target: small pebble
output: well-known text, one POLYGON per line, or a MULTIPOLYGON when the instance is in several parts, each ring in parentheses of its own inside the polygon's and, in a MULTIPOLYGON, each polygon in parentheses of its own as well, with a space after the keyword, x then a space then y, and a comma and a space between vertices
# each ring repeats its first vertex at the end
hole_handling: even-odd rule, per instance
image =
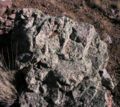
POLYGON ((8 16, 9 19, 14 20, 16 15, 14 14, 12 14, 8 16))

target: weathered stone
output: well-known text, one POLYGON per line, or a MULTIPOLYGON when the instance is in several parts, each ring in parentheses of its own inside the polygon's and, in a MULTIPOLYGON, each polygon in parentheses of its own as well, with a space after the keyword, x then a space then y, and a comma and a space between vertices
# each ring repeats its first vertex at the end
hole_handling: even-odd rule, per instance
POLYGON ((101 78, 99 74, 100 70, 104 69, 107 63, 108 59, 107 45, 100 39, 99 34, 95 30, 94 26, 87 23, 78 23, 66 17, 54 17, 43 14, 41 11, 32 9, 25 9, 21 10, 18 10, 15 21, 15 26, 12 33, 13 37, 12 36, 13 46, 13 50, 16 50, 17 45, 17 62, 19 70, 26 74, 25 78, 27 85, 27 89, 21 96, 19 100, 20 106, 23 107, 35 106, 36 107, 44 107, 48 106, 53 107, 89 107, 104 107, 106 105, 104 96, 106 91, 103 87, 101 82, 101 78), (27 68, 27 70, 23 70, 27 68))

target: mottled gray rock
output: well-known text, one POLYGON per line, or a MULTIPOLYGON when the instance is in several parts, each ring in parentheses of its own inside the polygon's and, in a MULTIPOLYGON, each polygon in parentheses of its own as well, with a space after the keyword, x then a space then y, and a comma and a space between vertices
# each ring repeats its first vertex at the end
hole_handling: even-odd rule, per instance
POLYGON ((66 17, 54 17, 43 14, 42 12, 38 10, 28 9, 18 10, 17 15, 16 14, 15 26, 13 30, 13 43, 15 43, 13 49, 16 51, 17 48, 17 61, 18 67, 20 71, 25 73, 25 80, 27 84, 27 89, 23 91, 19 99, 20 106, 23 107, 82 107, 105 107, 105 100, 104 96, 105 92, 105 88, 103 88, 101 83, 101 79, 99 75, 99 70, 102 70, 106 66, 108 59, 107 44, 100 40, 99 34, 95 31, 95 27, 87 23, 78 23, 66 17))

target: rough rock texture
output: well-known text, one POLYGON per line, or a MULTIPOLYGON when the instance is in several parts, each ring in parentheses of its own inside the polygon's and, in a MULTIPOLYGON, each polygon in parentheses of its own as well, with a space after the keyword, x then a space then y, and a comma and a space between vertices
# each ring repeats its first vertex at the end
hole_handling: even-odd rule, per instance
MULTIPOLYGON (((99 31, 100 36, 103 40, 107 41, 109 49, 109 60, 107 68, 107 70, 114 81, 115 84, 119 82, 120 80, 119 78, 120 72, 119 66, 120 62, 120 0, 30 0, 13 0, 13 3, 14 7, 21 8, 25 8, 27 7, 36 8, 41 10, 45 13, 56 16, 61 15, 65 15, 77 21, 78 22, 86 22, 91 24, 94 25, 97 31, 98 33, 99 31)), ((120 92, 120 88, 118 87, 119 88, 119 92, 120 92)))
POLYGON ((13 30, 14 24, 15 14, 15 10, 11 9, 7 9, 3 15, 1 16, 0 17, 0 36, 3 35, 8 34, 11 30, 12 28, 13 30))
MULTIPOLYGON (((108 56, 107 47, 106 43, 100 40, 100 38, 98 34, 95 30, 93 26, 87 23, 81 23, 79 24, 70 19, 66 17, 54 17, 43 14, 41 11, 30 9, 25 9, 17 11, 14 28, 12 33, 12 37, 13 49, 17 57, 16 60, 18 68, 18 73, 25 75, 20 79, 24 81, 24 83, 18 84, 19 88, 17 90, 20 96, 18 100, 20 107, 79 107, 103 107, 106 105, 105 98, 106 89, 102 85, 101 79, 102 75, 99 75, 99 71, 105 68, 108 60, 108 56)), ((114 87, 108 82, 108 83, 110 90, 114 87)))
POLYGON ((10 33, 8 32, 13 28, 15 16, 15 10, 11 9, 12 5, 12 1, 10 0, 0 0, 0 36, 3 35, 8 34, 6 33, 10 33))

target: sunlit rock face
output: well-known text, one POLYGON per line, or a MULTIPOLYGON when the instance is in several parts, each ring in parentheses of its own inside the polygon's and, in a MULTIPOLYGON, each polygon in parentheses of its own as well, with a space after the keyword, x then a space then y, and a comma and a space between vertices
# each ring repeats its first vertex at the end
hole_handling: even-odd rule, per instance
POLYGON ((37 107, 79 107, 105 107, 105 101, 104 96, 105 92, 105 88, 102 87, 101 83, 101 79, 99 75, 99 70, 102 70, 106 66, 108 59, 107 45, 100 39, 99 34, 95 30, 94 26, 87 23, 78 23, 65 16, 61 17, 55 17, 46 15, 39 10, 29 9, 25 9, 17 11, 14 28, 12 34, 13 50, 16 50, 17 57, 16 61, 18 66, 19 72, 23 72, 26 76, 20 79, 25 79, 27 85, 27 89, 23 91, 19 99, 19 103, 21 107, 28 107, 32 106, 37 107))

